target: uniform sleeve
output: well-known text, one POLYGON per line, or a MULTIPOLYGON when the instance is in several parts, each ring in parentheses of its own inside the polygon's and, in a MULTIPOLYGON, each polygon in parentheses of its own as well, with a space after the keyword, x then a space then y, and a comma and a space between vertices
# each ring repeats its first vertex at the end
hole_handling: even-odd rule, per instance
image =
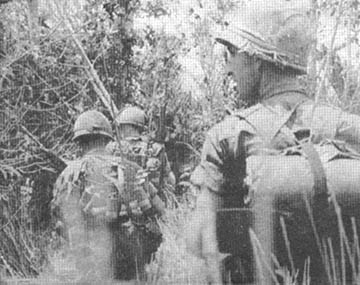
POLYGON ((57 220, 61 219, 61 214, 60 207, 63 194, 65 191, 64 177, 63 177, 61 173, 60 175, 57 179, 54 185, 52 196, 53 194, 53 197, 51 203, 51 213, 52 219, 57 220))
POLYGON ((51 218, 55 228, 62 238, 68 239, 68 234, 66 225, 66 221, 65 212, 62 205, 66 202, 66 198, 68 191, 68 183, 66 180, 66 172, 68 172, 68 169, 65 169, 56 180, 53 190, 53 198, 51 202, 51 218))
POLYGON ((58 177, 54 186, 53 193, 53 198, 52 203, 59 205, 69 198, 78 187, 79 187, 78 182, 80 174, 84 165, 82 159, 77 161, 72 161, 63 171, 58 177))
POLYGON ((65 199, 65 197, 68 191, 68 185, 69 181, 67 181, 66 174, 68 171, 68 169, 65 169, 60 175, 57 179, 54 186, 53 191, 53 198, 51 202, 52 206, 54 207, 58 207, 65 199))
POLYGON ((77 210, 78 209, 79 193, 80 194, 78 181, 81 169, 82 169, 82 161, 72 161, 68 166, 60 175, 57 180, 54 186, 53 194, 53 198, 51 202, 52 218, 56 220, 66 221, 67 223, 71 224, 74 219, 80 215, 77 210))
POLYGON ((226 184, 230 183, 234 189, 241 189, 244 177, 242 165, 246 163, 246 157, 251 154, 255 154, 262 143, 255 134, 255 130, 247 121, 234 116, 229 116, 222 122, 214 126, 209 132, 206 138, 201 155, 201 162, 192 175, 191 180, 196 186, 205 187, 212 191, 216 192, 231 191, 230 187, 222 187, 226 184), (242 154, 240 156, 239 148, 242 148, 242 154), (238 145, 240 141, 242 145, 238 145))
POLYGON ((223 165, 224 163, 224 155, 223 150, 220 145, 217 139, 216 132, 212 131, 208 134, 203 147, 201 157, 201 161, 195 170, 193 174, 191 179, 195 184, 197 186, 201 187, 205 187, 212 191, 217 192, 221 192, 221 187, 224 181, 223 165))

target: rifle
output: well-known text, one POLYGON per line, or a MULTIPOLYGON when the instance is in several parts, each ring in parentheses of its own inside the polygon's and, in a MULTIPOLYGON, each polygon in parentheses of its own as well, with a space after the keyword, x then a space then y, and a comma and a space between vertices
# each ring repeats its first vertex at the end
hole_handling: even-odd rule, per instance
MULTIPOLYGON (((166 103, 160 107, 160 115, 158 123, 158 127, 155 140, 165 146, 166 130, 165 120, 166 114, 166 103)), ((165 147, 161 150, 160 155, 160 172, 159 183, 160 189, 163 189, 164 185, 165 167, 165 147)))

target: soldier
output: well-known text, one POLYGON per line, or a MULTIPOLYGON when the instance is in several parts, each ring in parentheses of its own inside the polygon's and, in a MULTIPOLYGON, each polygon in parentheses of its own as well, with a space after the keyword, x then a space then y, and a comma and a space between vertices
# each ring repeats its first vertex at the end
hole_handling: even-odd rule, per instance
POLYGON ((249 108, 229 116, 210 130, 203 147, 201 161, 196 171, 197 175, 196 180, 201 191, 197 201, 197 207, 185 233, 187 245, 190 251, 205 259, 208 265, 210 281, 216 284, 221 283, 220 264, 216 234, 216 211, 221 207, 243 207, 247 192, 244 183, 244 176, 238 174, 244 172, 241 168, 241 161, 252 155, 263 153, 279 153, 286 148, 296 145, 305 136, 309 136, 314 144, 327 139, 345 140, 359 151, 360 143, 360 117, 347 114, 338 109, 322 105, 316 105, 306 92, 298 77, 306 73, 308 53, 313 40, 312 24, 307 15, 308 9, 304 1, 287 1, 279 0, 272 6, 273 1, 264 1, 261 6, 257 1, 253 7, 249 6, 244 17, 238 16, 236 20, 240 19, 242 23, 231 22, 216 40, 227 48, 227 71, 237 83, 238 98, 246 102, 249 108))
POLYGON ((160 241, 159 237, 148 236, 146 229, 147 221, 156 214, 161 214, 163 210, 163 205, 157 196, 156 192, 143 183, 137 176, 140 167, 133 163, 112 155, 106 150, 106 146, 113 138, 110 124, 104 115, 97 111, 87 111, 80 115, 75 123, 73 140, 79 144, 83 156, 78 160, 71 162, 58 178, 54 190, 52 205, 57 227, 68 244, 68 256, 76 274, 87 280, 97 283, 114 278, 119 279, 131 279, 137 276, 143 277, 145 263, 149 261, 151 253, 155 252, 160 241), (134 220, 140 227, 134 225, 134 220))
POLYGON ((148 171, 150 176, 150 180, 157 189, 160 189, 161 179, 164 179, 165 184, 175 187, 175 177, 170 167, 165 150, 164 145, 153 141, 147 136, 142 135, 145 130, 145 126, 146 116, 144 111, 137 107, 127 107, 119 113, 115 120, 118 139, 120 142, 120 146, 116 143, 112 143, 109 147, 114 154, 119 155, 124 155, 128 160, 136 162, 140 166, 148 171))

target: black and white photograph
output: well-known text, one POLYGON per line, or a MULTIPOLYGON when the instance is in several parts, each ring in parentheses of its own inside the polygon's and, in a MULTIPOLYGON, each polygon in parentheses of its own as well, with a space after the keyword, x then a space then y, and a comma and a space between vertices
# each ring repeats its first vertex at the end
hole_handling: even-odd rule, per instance
POLYGON ((0 0, 0 285, 168 285, 360 285, 360 0, 0 0))

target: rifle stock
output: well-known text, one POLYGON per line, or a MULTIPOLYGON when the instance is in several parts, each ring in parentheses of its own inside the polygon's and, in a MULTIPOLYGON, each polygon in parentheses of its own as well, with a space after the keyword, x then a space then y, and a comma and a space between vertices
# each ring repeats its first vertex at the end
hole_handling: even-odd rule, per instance
MULTIPOLYGON (((165 121, 166 113, 166 104, 163 104, 160 108, 160 116, 158 125, 158 129, 156 137, 156 141, 157 141, 163 145, 165 145, 166 131, 165 121)), ((160 189, 162 189, 164 185, 165 167, 165 148, 161 150, 160 155, 160 176, 159 181, 160 189)))

